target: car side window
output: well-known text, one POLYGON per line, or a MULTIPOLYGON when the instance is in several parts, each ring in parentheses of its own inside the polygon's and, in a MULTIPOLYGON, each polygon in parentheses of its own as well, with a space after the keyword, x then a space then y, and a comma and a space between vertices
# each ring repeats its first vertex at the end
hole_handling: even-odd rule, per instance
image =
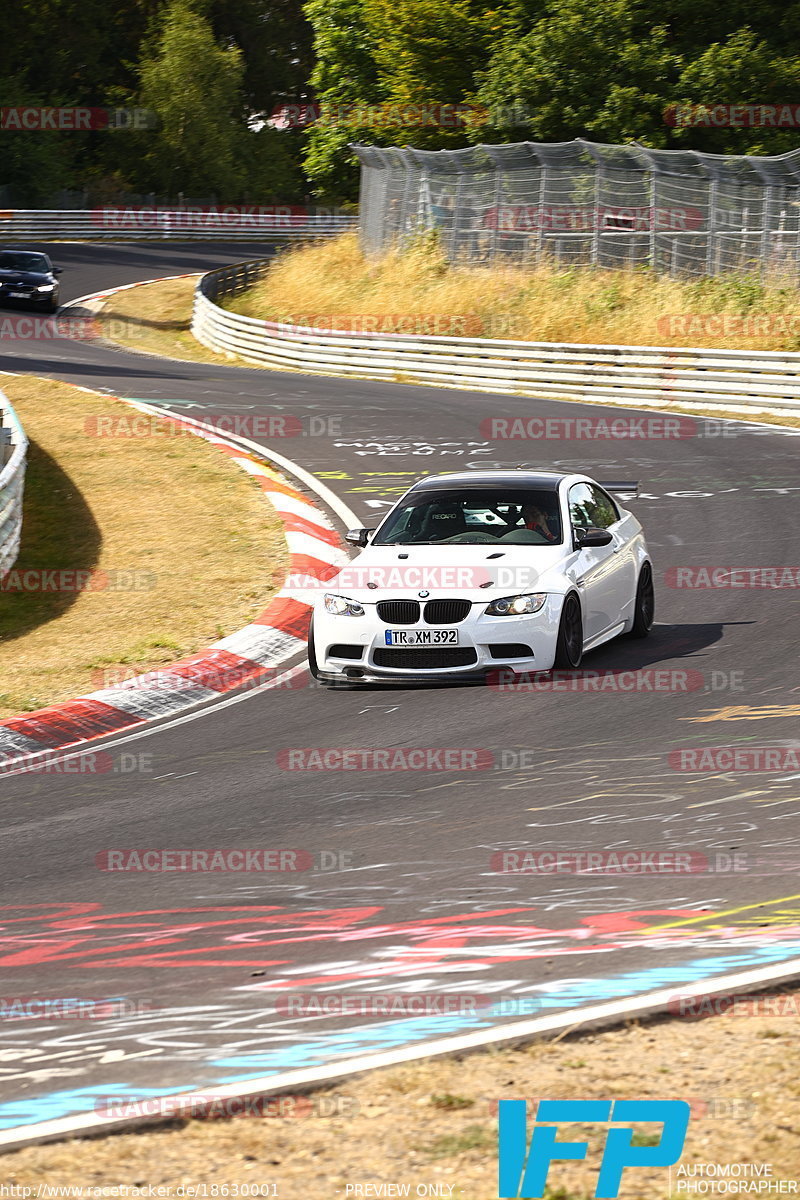
POLYGON ((594 485, 589 488, 592 498, 593 525, 598 528, 605 529, 617 522, 620 518, 616 505, 609 495, 599 486, 594 485))
POLYGON ((600 487, 583 483, 572 485, 569 491, 569 505, 571 521, 574 529, 598 528, 605 529, 617 522, 620 518, 616 505, 609 495, 600 487))
POLYGON ((593 504, 592 491, 589 485, 584 483, 577 483, 570 488, 568 498, 570 518, 574 530, 588 528, 594 524, 592 517, 593 504))

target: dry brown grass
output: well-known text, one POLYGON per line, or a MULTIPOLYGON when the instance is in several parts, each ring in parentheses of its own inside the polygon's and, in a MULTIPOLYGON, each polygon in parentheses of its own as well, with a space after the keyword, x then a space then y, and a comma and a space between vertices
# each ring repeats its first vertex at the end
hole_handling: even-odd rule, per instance
POLYGON ((136 671, 173 661, 228 634, 259 613, 282 582, 288 560, 281 522, 253 480, 215 449, 196 437, 95 437, 86 432, 86 418, 115 414, 132 417, 132 410, 109 398, 43 379, 7 375, 0 382, 17 410, 31 442, 26 488, 22 549, 16 570, 48 568, 135 572, 136 588, 61 593, 0 592, 0 718, 94 690, 102 685, 101 672, 123 667, 136 671))
MULTIPOLYGON (((334 1089, 356 1116, 193 1122, 158 1130, 21 1150, 2 1159, 3 1177, 17 1186, 134 1184, 277 1184, 280 1200, 333 1200, 345 1197, 346 1184, 409 1183, 412 1197, 420 1182, 453 1185, 453 1200, 489 1200, 498 1197, 495 1102, 499 1098, 685 1098, 695 1102, 682 1162, 771 1162, 775 1180, 800 1177, 800 1063, 794 1017, 726 1016, 688 1022, 675 1019, 575 1037, 556 1043, 539 1042, 521 1049, 479 1053, 464 1058, 429 1061, 375 1072, 334 1089)), ((550 1175, 550 1200, 585 1200, 594 1195, 602 1132, 598 1126, 573 1132, 590 1140, 587 1163, 554 1163, 550 1175)), ((619 1200, 667 1200, 668 1174, 666 1169, 625 1171, 619 1200)))
POLYGON ((221 364, 229 363, 236 358, 232 355, 218 354, 209 350, 194 338, 190 331, 193 298, 197 276, 164 281, 122 291, 111 296, 94 316, 92 324, 102 336, 132 349, 187 360, 221 364))
POLYGON ((757 280, 739 276, 686 282, 643 271, 560 269, 553 266, 449 267, 434 242, 422 240, 404 251, 393 251, 377 261, 363 257, 355 233, 331 241, 281 252, 266 278, 248 293, 232 300, 225 306, 246 315, 309 324, 308 317, 326 318, 337 328, 358 328, 363 317, 378 317, 382 328, 392 329, 392 317, 405 316, 422 323, 417 330, 457 335, 509 337, 521 340, 639 345, 703 346, 729 349, 800 350, 799 289, 780 279, 762 286, 757 280), (688 325, 669 335, 658 320, 688 314, 726 315, 748 317, 782 313, 789 323, 786 331, 755 337, 705 335, 688 325), (425 319, 440 317, 439 329, 425 330, 425 319))

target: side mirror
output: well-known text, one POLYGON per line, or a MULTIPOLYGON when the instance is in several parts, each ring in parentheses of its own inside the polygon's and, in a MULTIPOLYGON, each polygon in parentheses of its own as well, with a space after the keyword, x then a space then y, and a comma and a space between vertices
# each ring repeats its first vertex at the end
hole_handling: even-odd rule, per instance
POLYGON ((368 544, 370 536, 376 531, 374 529, 362 528, 357 528, 346 531, 345 540, 347 543, 361 547, 365 547, 368 544))
POLYGON ((63 268, 57 267, 53 267, 52 270, 52 274, 57 276, 63 273, 63 268))
POLYGON ((593 547, 601 547, 611 544, 613 540, 613 535, 607 530, 596 528, 589 528, 576 534, 576 544, 578 548, 593 547))

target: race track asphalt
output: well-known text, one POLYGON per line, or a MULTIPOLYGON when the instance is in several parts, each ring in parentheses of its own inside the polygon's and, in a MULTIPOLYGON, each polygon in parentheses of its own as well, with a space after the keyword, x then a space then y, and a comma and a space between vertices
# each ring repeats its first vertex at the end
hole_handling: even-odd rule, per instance
MULTIPOLYGON (((161 404, 192 416, 297 417, 303 433, 273 440, 272 447, 322 478, 367 524, 421 473, 523 463, 641 480, 642 496, 630 505, 643 522, 655 565, 658 623, 647 641, 616 640, 585 659, 585 669, 634 671, 646 690, 505 692, 482 686, 319 688, 301 674, 299 684, 246 694, 139 732, 91 744, 110 747, 119 769, 110 774, 23 774, 2 779, 1 957, 3 998, 119 998, 113 1013, 86 1003, 87 1019, 4 1020, 0 1026, 0 1128, 91 1110, 108 1094, 137 1097, 252 1078, 385 1049, 668 986, 794 958, 800 951, 798 770, 677 770, 674 752, 686 747, 798 748, 797 589, 671 587, 678 566, 799 567, 797 433, 697 418, 693 437, 487 442, 480 424, 491 416, 598 417, 607 409, 554 401, 162 360, 88 342, 4 340, 2 366, 161 404), (106 872, 95 865, 102 850, 132 848, 296 848, 312 854, 311 869, 278 873, 106 872), (286 770, 279 753, 291 747, 488 749, 493 764, 481 770, 286 770), (692 852, 693 872, 513 874, 497 872, 496 851, 520 847, 561 852, 692 852), (348 996, 351 1009, 373 994, 428 996, 429 1016, 417 1016, 403 1000, 382 1015, 334 1011, 348 996), (327 996, 331 1012, 286 1012, 289 995, 327 996), (667 690, 648 690, 656 667, 667 690)), ((62 300, 145 278, 201 269, 269 252, 265 246, 131 244, 50 246, 64 272, 62 300)))

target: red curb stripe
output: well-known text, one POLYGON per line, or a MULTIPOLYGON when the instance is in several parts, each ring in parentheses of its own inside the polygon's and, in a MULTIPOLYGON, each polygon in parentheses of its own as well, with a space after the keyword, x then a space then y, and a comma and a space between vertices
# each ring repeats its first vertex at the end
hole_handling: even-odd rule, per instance
POLYGON ((253 624, 270 626, 304 640, 307 636, 310 621, 312 605, 289 597, 278 596, 259 617, 255 618, 253 624))
POLYGON ((209 649, 164 667, 164 671, 178 676, 221 693, 227 692, 258 676, 274 673, 274 668, 265 667, 264 665, 222 649, 209 649))
POLYGON ((319 526, 308 520, 295 514, 280 513, 286 532, 301 532, 323 541, 332 546, 339 547, 341 543, 338 534, 333 530, 319 526))
POLYGON ((78 698, 58 705, 47 707, 26 715, 10 718, 3 722, 3 727, 22 734, 41 743, 43 747, 54 748, 66 745, 72 742, 94 739, 129 726, 143 724, 143 719, 100 701, 87 698, 78 698))

